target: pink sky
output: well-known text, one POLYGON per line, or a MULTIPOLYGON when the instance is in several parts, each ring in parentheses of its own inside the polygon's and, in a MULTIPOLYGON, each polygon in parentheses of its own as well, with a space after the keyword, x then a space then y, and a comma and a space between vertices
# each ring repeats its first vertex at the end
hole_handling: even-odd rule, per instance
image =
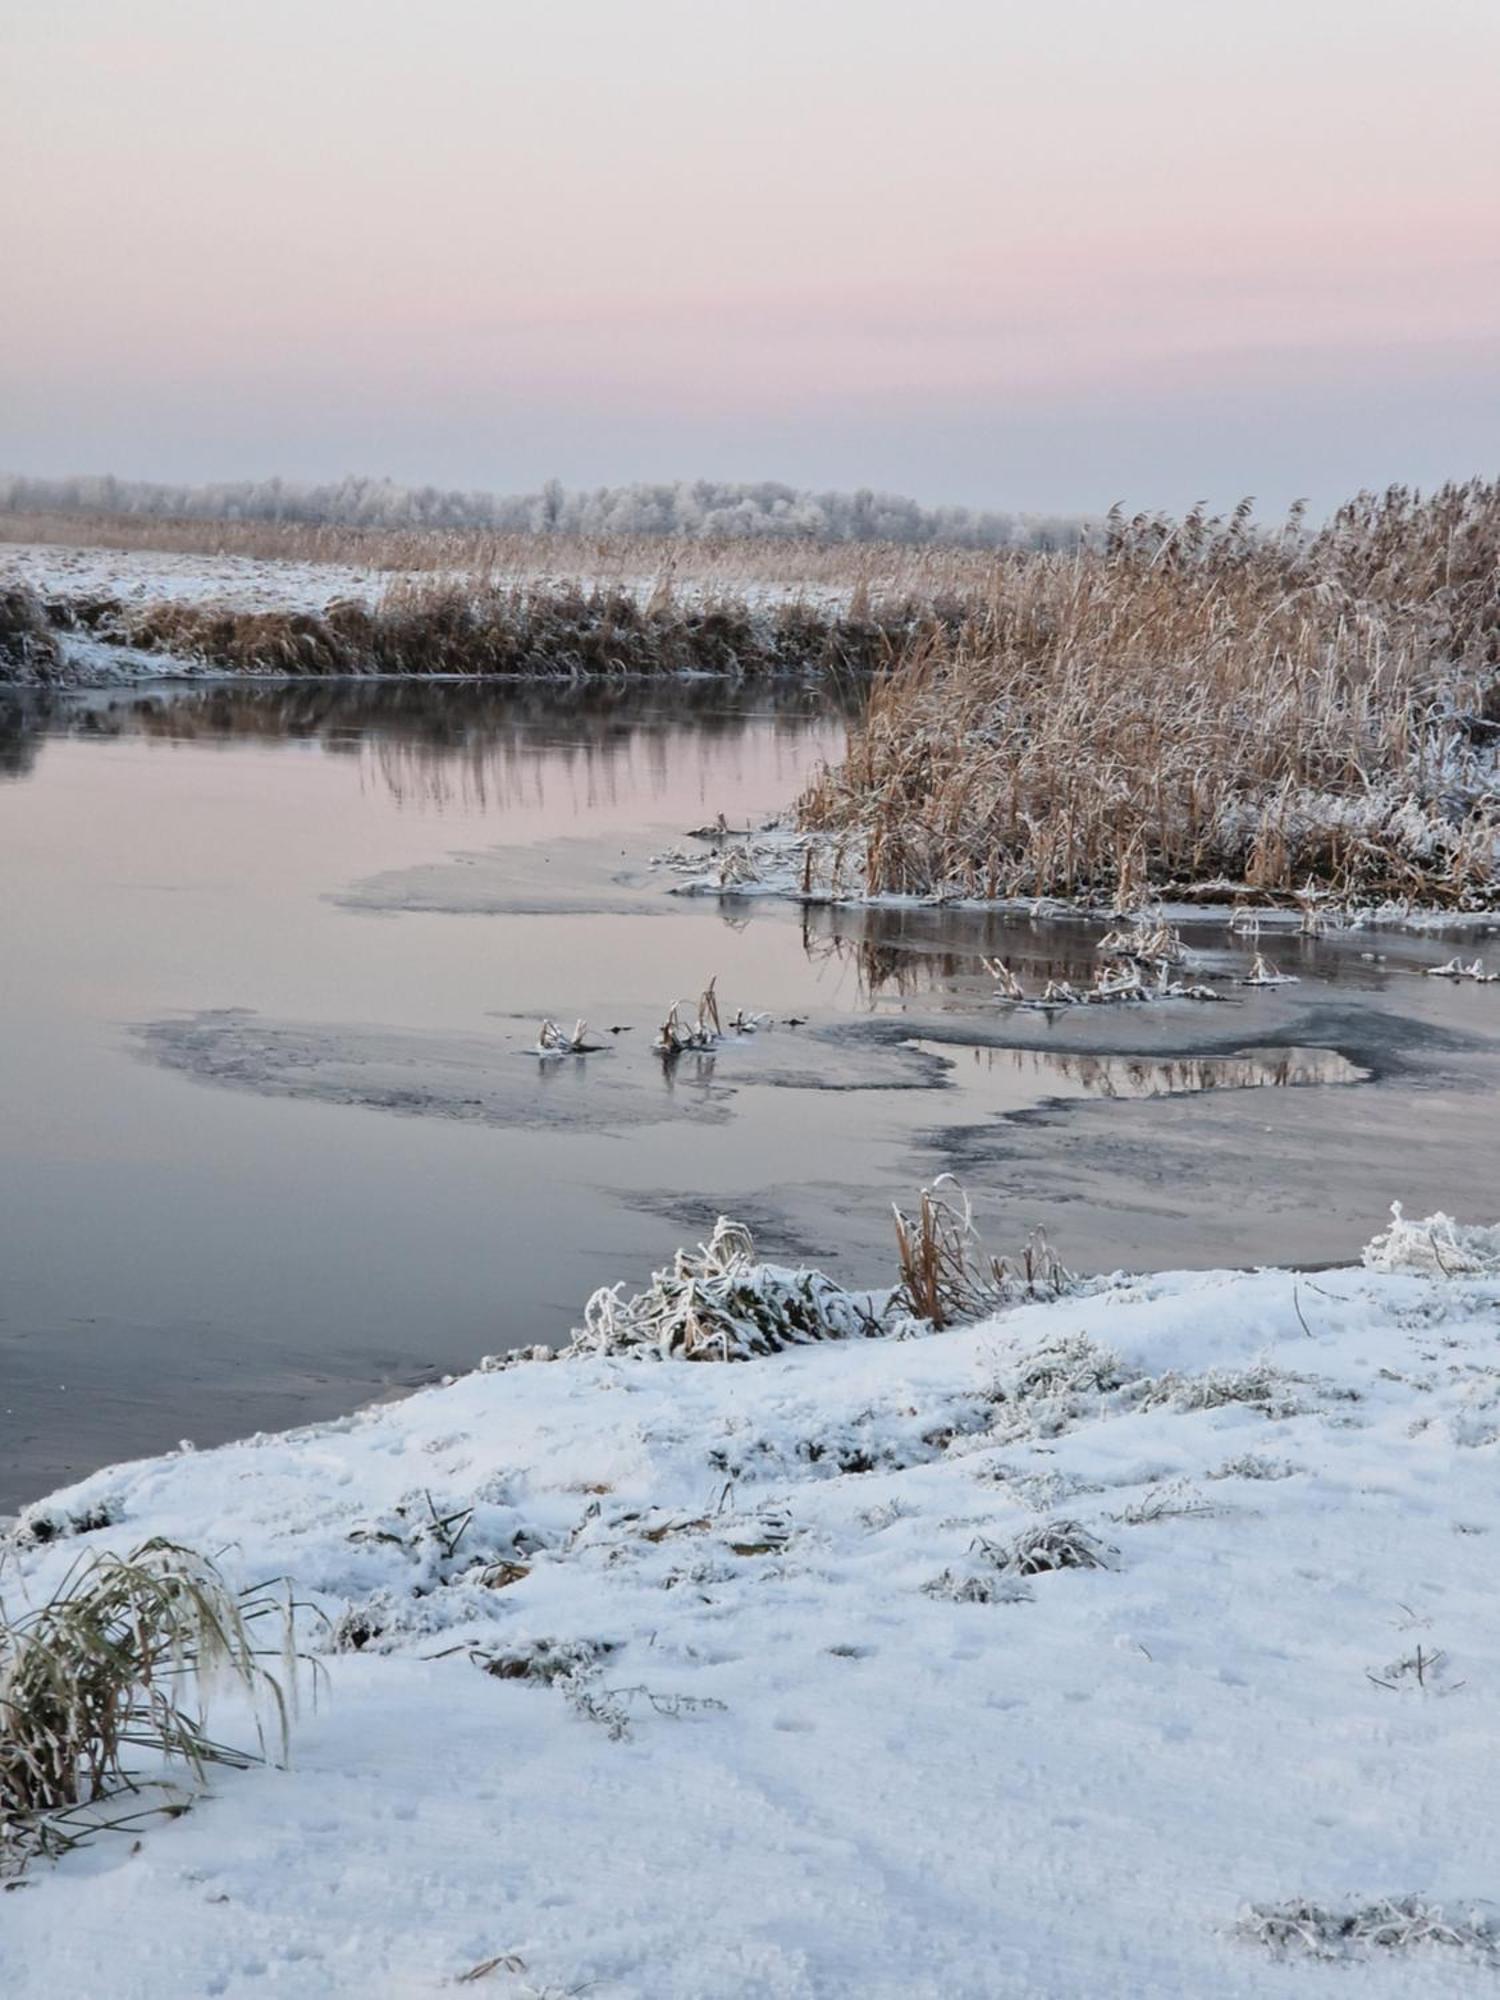
POLYGON ((10 110, 0 135, 7 307, 0 339, 0 468, 186 478, 367 472, 504 489, 703 474, 905 489, 928 498, 1047 508, 1309 494, 1321 505, 1355 484, 1492 472, 1500 458, 1500 8, 1491 0, 1065 0, 1023 7, 1010 0, 528 0, 132 0, 0 0, 10 110))

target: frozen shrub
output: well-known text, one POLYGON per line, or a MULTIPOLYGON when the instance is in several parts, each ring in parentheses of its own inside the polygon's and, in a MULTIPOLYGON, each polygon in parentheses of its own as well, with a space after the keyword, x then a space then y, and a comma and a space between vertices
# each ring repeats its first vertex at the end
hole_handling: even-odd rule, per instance
POLYGON ((283 1746, 297 1661, 292 1651, 291 1605, 262 1589, 236 1594, 209 1559, 177 1543, 155 1538, 123 1557, 111 1552, 80 1557, 45 1604, 0 1628, 0 1868, 19 1868, 34 1854, 57 1854, 87 1838, 98 1822, 90 1810, 122 1794, 138 1794, 146 1784, 139 1753, 181 1765, 199 1780, 212 1764, 247 1765, 258 1753, 230 1749, 208 1736, 204 1712, 205 1695, 216 1681, 235 1682, 272 1714, 283 1746), (264 1667, 251 1627, 263 1617, 281 1626, 285 1667, 281 1682, 264 1667))
POLYGON ((816 1270, 796 1270, 758 1262, 749 1230, 721 1216, 708 1243, 694 1252, 678 1251, 671 1266, 654 1272, 649 1288, 628 1299, 622 1283, 598 1290, 587 1303, 583 1328, 575 1330, 568 1354, 624 1354, 694 1361, 740 1361, 808 1342, 870 1336, 891 1330, 891 1315, 868 1293, 853 1293, 816 1270))
POLYGON ((1442 1277, 1500 1275, 1500 1225, 1460 1224, 1441 1211, 1419 1221, 1405 1220, 1400 1202, 1392 1202, 1392 1223, 1366 1246, 1361 1257, 1366 1268, 1382 1272, 1409 1272, 1442 1277))

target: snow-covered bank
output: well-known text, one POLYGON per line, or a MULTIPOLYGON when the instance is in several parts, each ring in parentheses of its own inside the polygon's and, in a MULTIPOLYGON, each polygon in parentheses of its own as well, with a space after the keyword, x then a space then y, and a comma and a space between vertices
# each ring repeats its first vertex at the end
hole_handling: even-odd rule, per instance
POLYGON ((1467 1947, 1353 1945, 1358 1971, 1282 1956, 1234 1933, 1244 1907, 1307 1900, 1337 1914, 1408 1895, 1483 1924, 1500 1892, 1491 1774, 1500 1708, 1500 1631, 1489 1538, 1500 1528, 1500 1285, 1492 1238, 1418 1226, 1387 1238, 1364 1269, 1157 1276, 1019 1308, 983 1326, 921 1338, 840 1340, 725 1366, 589 1357, 484 1372, 332 1425, 108 1470, 39 1505, 4 1580, 7 1602, 46 1592, 83 1547, 129 1548, 162 1533, 216 1552, 239 1583, 284 1573, 335 1622, 326 1691, 296 1729, 294 1769, 222 1774, 188 1816, 32 1871, 0 1911, 0 1983, 7 1994, 429 1994, 486 1965, 481 1991, 651 1996, 1180 1996, 1450 1993, 1496 1975, 1467 1947), (1043 1570, 1037 1530, 1082 1562, 1043 1570))
POLYGON ((547 678, 568 681, 597 675, 673 677, 867 673, 931 613, 924 600, 898 595, 873 607, 853 586, 813 587, 732 577, 677 579, 669 564, 652 573, 553 575, 536 569, 388 570, 230 555, 212 557, 23 545, 8 552, 0 544, 0 590, 17 605, 23 625, 41 627, 42 643, 12 663, 0 631, 0 677, 25 684, 98 685, 164 675, 217 673, 300 677, 547 678))

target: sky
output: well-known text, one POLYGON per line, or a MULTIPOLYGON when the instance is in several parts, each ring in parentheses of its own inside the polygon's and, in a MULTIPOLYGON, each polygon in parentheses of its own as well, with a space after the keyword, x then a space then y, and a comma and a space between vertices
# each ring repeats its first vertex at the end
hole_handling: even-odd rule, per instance
POLYGON ((6 115, 0 123, 0 470, 183 479, 373 475, 503 491, 703 476, 907 492, 923 500, 1049 511, 1307 498, 1320 510, 1357 487, 1500 472, 1500 0, 712 0, 0 0, 6 115))

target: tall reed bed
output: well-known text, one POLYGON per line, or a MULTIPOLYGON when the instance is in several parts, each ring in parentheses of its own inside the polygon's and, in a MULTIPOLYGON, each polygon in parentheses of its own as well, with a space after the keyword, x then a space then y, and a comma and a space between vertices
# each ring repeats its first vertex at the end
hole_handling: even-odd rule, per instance
POLYGON ((1403 489, 1355 500, 1312 536, 1294 516, 1279 535, 1256 533, 1244 507, 1229 518, 1112 518, 1103 546, 1069 555, 1005 556, 993 564, 985 590, 960 623, 929 622, 880 676, 841 766, 820 776, 800 804, 804 825, 859 843, 867 892, 1135 900, 1148 893, 1229 883, 1274 899, 1314 885, 1345 897, 1396 896, 1460 906, 1494 894, 1500 694, 1500 483, 1474 482, 1423 499, 1403 489))

